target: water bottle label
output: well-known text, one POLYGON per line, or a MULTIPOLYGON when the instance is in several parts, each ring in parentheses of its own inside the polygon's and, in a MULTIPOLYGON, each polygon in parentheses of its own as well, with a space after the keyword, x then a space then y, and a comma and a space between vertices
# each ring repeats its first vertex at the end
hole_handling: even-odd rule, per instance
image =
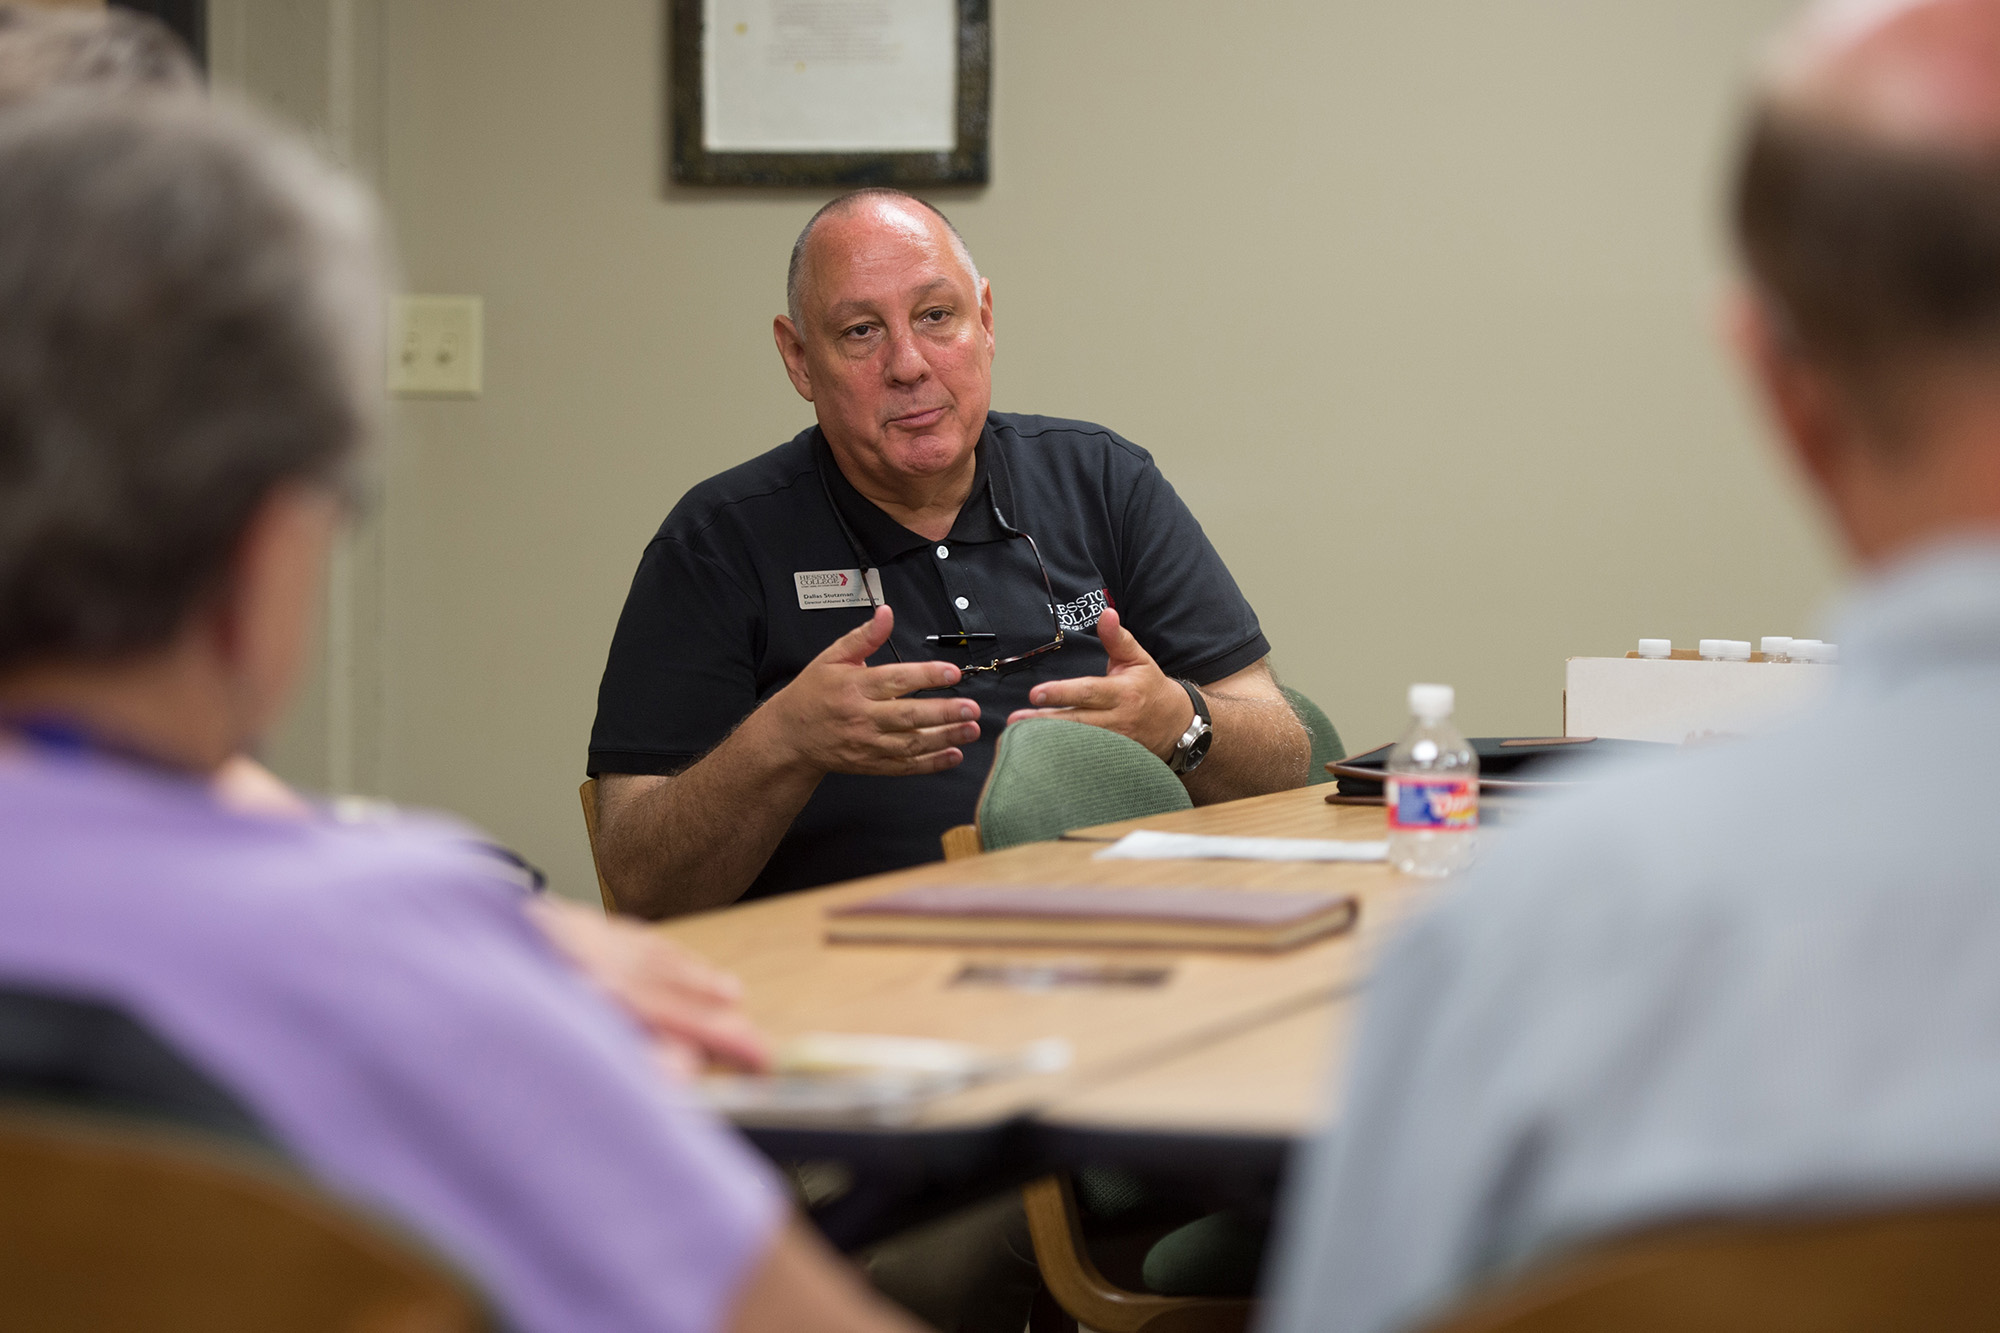
POLYGON ((1469 777, 1436 778, 1401 776, 1387 782, 1388 823, 1391 830, 1466 831, 1476 829, 1478 798, 1476 780, 1469 777))

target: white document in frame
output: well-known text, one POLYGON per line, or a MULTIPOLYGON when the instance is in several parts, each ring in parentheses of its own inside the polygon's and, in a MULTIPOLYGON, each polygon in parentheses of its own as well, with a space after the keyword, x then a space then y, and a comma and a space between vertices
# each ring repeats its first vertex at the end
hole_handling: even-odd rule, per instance
POLYGON ((704 0, 703 79, 703 146, 710 152, 951 152, 957 147, 957 6, 954 0, 704 0))

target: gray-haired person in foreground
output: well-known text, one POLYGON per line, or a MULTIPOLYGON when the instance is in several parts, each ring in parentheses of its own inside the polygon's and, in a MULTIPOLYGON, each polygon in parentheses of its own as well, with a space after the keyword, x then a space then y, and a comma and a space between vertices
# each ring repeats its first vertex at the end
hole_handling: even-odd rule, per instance
POLYGON ((1815 7, 1786 37, 1759 89, 1737 188, 1737 232, 1748 272, 1735 316, 1740 350, 1782 440, 1821 498, 1862 571, 1839 632, 1845 662, 1836 698, 1813 717, 1763 738, 1689 754, 1594 789, 1526 825, 1391 949, 1373 982, 1343 1118, 1313 1151, 1293 1201, 1267 1329, 1378 1331, 1415 1325, 1471 1288, 1573 1243, 1689 1218, 1852 1208, 2000 1191, 2000 880, 1985 806, 2000 748, 2000 0, 1815 7))
POLYGON ((94 96, 138 94, 161 95, 182 93, 199 96, 203 90, 202 77, 189 51, 169 29, 149 16, 116 7, 63 9, 0 3, 0 108, 25 102, 52 89, 88 90, 94 96))
MULTIPOLYGON (((324 1188, 423 1237, 485 1293, 505 1326, 527 1330, 895 1329, 908 1327, 793 1222, 770 1171, 659 1067, 658 1034, 607 1002, 538 930, 526 894, 459 831, 437 820, 363 826, 234 808, 216 794, 212 773, 272 725, 298 674, 324 560, 378 427, 383 286, 373 207, 360 191, 275 130, 193 99, 52 97, 0 113, 0 849, 0 1030, 59 1027, 69 1007, 97 1031, 107 1011, 157 1044, 210 1090, 205 1113, 284 1151, 324 1188)), ((148 1107, 146 1068, 122 1071, 120 1104, 148 1107)))
MULTIPOLYGON (((711 1061, 759 1067, 765 1058, 762 1040, 741 1013, 739 985, 661 935, 606 920, 599 911, 548 895, 529 904, 533 920, 576 965, 649 1028, 658 1057, 683 1072, 711 1061)), ((155 19, 123 9, 53 9, 0 5, 0 113, 59 98, 79 107, 134 98, 204 100, 206 90, 192 56, 177 37, 155 19)), ((238 752, 215 769, 211 784, 222 801, 236 809, 311 817, 317 808, 244 753, 238 752)), ((512 868, 523 864, 519 858, 478 836, 474 841, 512 868)), ((365 312, 355 329, 373 335, 375 314, 365 312)), ((382 819, 390 807, 374 801, 372 818, 382 819)))

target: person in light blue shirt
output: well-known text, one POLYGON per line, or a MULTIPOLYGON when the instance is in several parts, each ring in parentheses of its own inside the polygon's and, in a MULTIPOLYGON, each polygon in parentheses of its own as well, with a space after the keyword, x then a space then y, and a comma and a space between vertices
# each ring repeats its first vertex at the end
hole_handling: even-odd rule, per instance
POLYGON ((1775 50, 1758 95, 1736 191, 1736 226, 1748 276, 1734 312, 1738 346, 1782 436, 1862 569, 1838 630, 1845 664, 1834 697, 1813 715, 1755 739, 1688 752, 1599 783, 1521 827, 1391 946, 1371 987, 1342 1120, 1314 1144, 1288 1202, 1266 1333, 1372 1333, 1421 1325, 1470 1291, 1573 1244, 1702 1217, 1847 1210, 2000 1192, 2000 869, 1988 806, 2000 772, 2000 0, 1910 0, 1813 7, 1775 50))

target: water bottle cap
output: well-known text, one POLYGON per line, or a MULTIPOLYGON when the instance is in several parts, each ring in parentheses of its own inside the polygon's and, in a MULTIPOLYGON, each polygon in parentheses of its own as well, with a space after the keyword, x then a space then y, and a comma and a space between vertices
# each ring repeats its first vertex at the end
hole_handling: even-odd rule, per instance
POLYGON ((1455 692, 1453 686, 1440 684, 1413 684, 1408 690, 1408 707, 1413 716, 1430 722, 1451 716, 1455 706, 1455 692))
POLYGON ((1720 639, 1700 639, 1699 644, 1699 656, 1705 660, 1721 660, 1725 655, 1725 651, 1728 641, 1720 639))
POLYGON ((1638 653, 1641 658, 1670 658, 1672 651, 1671 639, 1657 638, 1643 638, 1638 641, 1638 653))
POLYGON ((1824 646, 1821 640, 1814 639, 1794 639, 1791 644, 1790 655, 1795 662, 1806 663, 1816 663, 1822 661, 1821 650, 1824 646))
POLYGON ((1783 655, 1788 655, 1794 640, 1789 637, 1781 636, 1764 636, 1760 641, 1760 650, 1767 658, 1783 655))
POLYGON ((1751 658, 1752 647, 1749 641, 1732 641, 1724 640, 1724 660, 1747 662, 1751 658))

